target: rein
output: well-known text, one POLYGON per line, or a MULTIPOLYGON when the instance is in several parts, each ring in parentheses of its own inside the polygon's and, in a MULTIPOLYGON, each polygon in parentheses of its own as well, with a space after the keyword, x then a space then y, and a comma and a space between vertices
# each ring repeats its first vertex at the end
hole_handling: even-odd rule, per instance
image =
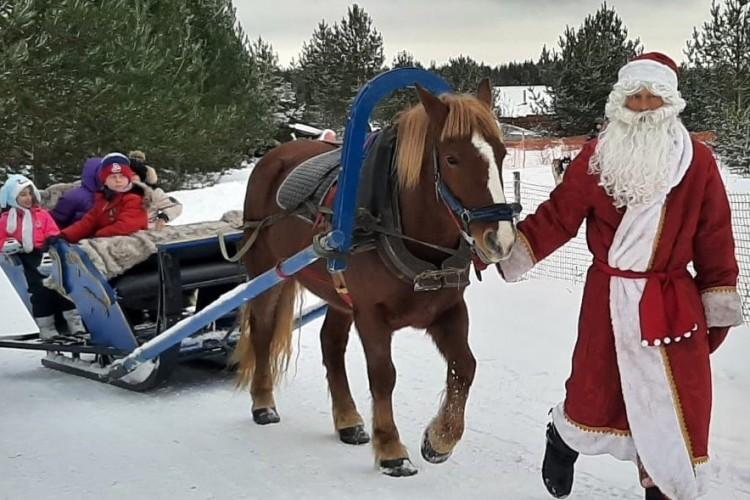
MULTIPOLYGON (((391 230, 380 224, 378 218, 368 211, 360 208, 358 215, 357 221, 365 231, 373 232, 415 243, 441 252, 447 255, 458 255, 459 250, 431 243, 391 230)), ((333 213, 331 209, 326 207, 319 207, 319 213, 329 215, 333 213)))
POLYGON ((259 221, 245 221, 240 227, 232 228, 225 230, 220 230, 217 234, 221 253, 224 259, 232 263, 238 262, 250 249, 257 239, 261 231, 264 227, 269 226, 281 219, 288 216, 293 215, 296 211, 284 211, 270 215, 259 221), (225 238, 227 233, 239 230, 243 231, 247 229, 253 229, 252 233, 237 252, 232 256, 229 255, 225 238))

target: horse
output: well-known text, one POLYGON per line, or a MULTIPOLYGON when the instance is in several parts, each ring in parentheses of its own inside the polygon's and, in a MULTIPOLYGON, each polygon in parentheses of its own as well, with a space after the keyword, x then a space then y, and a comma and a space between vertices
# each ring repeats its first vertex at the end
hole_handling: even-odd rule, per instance
MULTIPOLYGON (((437 414, 425 429, 420 452, 429 463, 445 462, 463 435, 465 407, 477 364, 468 343, 468 311, 463 295, 466 286, 420 291, 394 274, 376 251, 352 253, 338 287, 328 274, 322 260, 253 299, 240 313, 241 335, 233 357, 238 362, 238 385, 250 386, 253 420, 260 425, 280 422, 273 395, 274 386, 289 363, 295 296, 300 285, 327 302, 329 306, 319 335, 332 403, 333 424, 342 442, 362 445, 370 440, 349 388, 344 356, 352 323, 356 326, 364 350, 373 405, 372 422, 374 454, 381 471, 388 476, 410 476, 417 472, 400 437, 393 415, 392 394, 396 380, 391 350, 392 332, 407 326, 426 330, 447 362, 446 392, 437 414)), ((421 259, 436 263, 445 258, 443 249, 460 247, 462 239, 485 264, 494 264, 507 258, 517 235, 504 197, 501 167, 506 152, 497 120, 493 114, 490 80, 481 81, 475 95, 445 94, 438 97, 416 84, 420 103, 400 113, 396 121, 396 176, 402 230, 408 250, 421 259)), ((244 221, 257 221, 280 214, 275 193, 292 169, 310 158, 330 151, 335 146, 322 141, 300 140, 278 145, 258 162, 248 180, 244 205, 244 221)), ((244 265, 251 278, 277 265, 282 260, 310 245, 315 233, 314 225, 297 217, 281 217, 255 234, 257 238, 244 257, 244 265)), ((386 164, 381 175, 389 175, 386 164)), ((245 228, 246 239, 252 234, 245 228)))

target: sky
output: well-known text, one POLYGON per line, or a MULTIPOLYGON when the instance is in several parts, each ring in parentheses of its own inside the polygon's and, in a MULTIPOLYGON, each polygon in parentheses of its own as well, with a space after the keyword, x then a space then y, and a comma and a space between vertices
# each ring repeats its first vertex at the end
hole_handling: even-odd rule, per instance
MULTIPOLYGON (((514 60, 537 59, 543 45, 555 46, 566 25, 579 27, 586 15, 597 11, 602 0, 358 0, 358 4, 372 17, 376 29, 383 35, 386 62, 390 63, 396 53, 402 50, 410 52, 423 64, 447 62, 449 58, 464 55, 492 66, 514 60)), ((238 19, 249 38, 261 37, 271 44, 279 56, 280 63, 286 67, 293 58, 297 59, 304 42, 309 40, 318 22, 324 19, 330 24, 342 19, 353 2, 345 0, 234 0, 238 19)), ((608 5, 613 6, 628 29, 631 37, 640 37, 646 51, 662 51, 679 61, 685 60, 684 50, 695 26, 700 27, 709 17, 711 0, 609 0, 608 5)))

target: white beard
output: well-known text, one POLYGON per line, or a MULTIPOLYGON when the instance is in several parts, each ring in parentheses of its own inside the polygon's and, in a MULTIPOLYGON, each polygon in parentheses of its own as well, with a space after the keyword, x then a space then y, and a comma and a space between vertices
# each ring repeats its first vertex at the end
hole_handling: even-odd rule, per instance
POLYGON ((682 126, 677 116, 680 111, 679 107, 666 104, 654 111, 634 112, 622 106, 613 106, 606 110, 610 121, 605 130, 601 133, 594 153, 589 161, 589 172, 601 175, 599 183, 612 198, 616 207, 632 207, 648 205, 661 195, 666 194, 670 166, 679 160, 680 152, 677 148, 682 126))

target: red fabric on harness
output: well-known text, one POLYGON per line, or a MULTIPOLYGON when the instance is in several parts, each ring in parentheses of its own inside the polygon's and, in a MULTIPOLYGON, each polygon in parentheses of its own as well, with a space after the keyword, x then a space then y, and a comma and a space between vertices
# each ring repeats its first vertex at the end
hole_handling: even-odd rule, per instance
MULTIPOLYGON (((311 280, 322 284, 329 285, 333 284, 328 277, 317 272, 309 266, 300 270, 298 274, 306 277, 311 280)), ((337 183, 334 183, 325 195, 321 203, 321 207, 332 208, 334 203, 337 191, 337 183)), ((349 308, 353 309, 353 301, 349 293, 337 290, 338 295, 349 308)), ((320 227, 325 222, 326 214, 319 211, 313 223, 313 229, 320 227)), ((276 268, 277 274, 284 278, 290 277, 281 273, 279 265, 276 268)))
POLYGON ((472 261, 475 268, 478 272, 484 271, 488 266, 488 264, 487 264, 483 261, 474 253, 473 255, 472 253, 472 261))
MULTIPOLYGON (((321 207, 332 209, 335 199, 338 185, 336 181, 334 183, 325 195, 321 203, 321 207)), ((325 216, 326 215, 319 211, 313 224, 313 229, 318 227, 325 221, 325 216)))

